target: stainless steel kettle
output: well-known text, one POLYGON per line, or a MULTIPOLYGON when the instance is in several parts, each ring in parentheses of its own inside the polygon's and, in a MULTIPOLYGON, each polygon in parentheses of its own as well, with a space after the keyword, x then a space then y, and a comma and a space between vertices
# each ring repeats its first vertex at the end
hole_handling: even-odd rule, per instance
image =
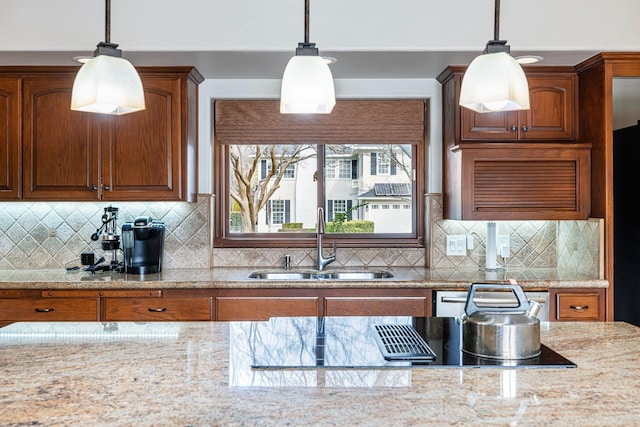
POLYGON ((540 308, 540 304, 534 301, 529 301, 519 285, 507 284, 483 284, 473 283, 469 290, 465 306, 465 313, 462 317, 462 341, 463 351, 476 356, 495 359, 524 359, 536 357, 540 354, 540 321, 536 316, 540 308), (475 294, 479 289, 493 291, 508 290, 514 293, 517 305, 513 307, 479 307, 474 300, 475 294))

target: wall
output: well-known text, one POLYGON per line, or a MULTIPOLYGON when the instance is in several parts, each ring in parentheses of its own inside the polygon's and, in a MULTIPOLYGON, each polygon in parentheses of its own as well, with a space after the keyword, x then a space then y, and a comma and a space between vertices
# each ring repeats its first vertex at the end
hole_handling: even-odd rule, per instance
MULTIPOLYGON (((303 0, 282 0, 278 1, 248 0, 240 2, 220 0, 139 0, 133 1, 117 0, 112 2, 112 40, 127 51, 234 50, 248 51, 281 50, 291 51, 303 36, 303 0)), ((398 0, 393 2, 380 0, 325 0, 311 2, 310 38, 325 50, 405 50, 409 51, 432 50, 481 50, 493 34, 493 0, 398 0)), ((599 0, 508 0, 501 3, 501 36, 522 50, 548 49, 553 50, 640 50, 640 27, 636 24, 640 12, 640 3, 636 0, 617 0, 610 2, 599 0)), ((0 17, 0 50, 92 50, 96 43, 104 38, 104 2, 81 0, 2 0, 2 13, 0 17)))

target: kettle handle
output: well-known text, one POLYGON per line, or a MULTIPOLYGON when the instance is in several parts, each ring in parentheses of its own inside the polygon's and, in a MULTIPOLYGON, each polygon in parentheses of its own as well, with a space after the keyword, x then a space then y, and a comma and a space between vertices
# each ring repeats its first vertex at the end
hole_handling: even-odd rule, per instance
POLYGON ((477 312, 481 312, 486 311, 494 313, 526 313, 529 309, 530 303, 520 285, 514 284, 490 284, 472 283, 469 290, 465 306, 465 313, 469 316, 477 312), (499 290, 501 289, 510 290, 514 295, 518 304, 516 307, 478 307, 474 301, 475 294, 479 290, 499 290))

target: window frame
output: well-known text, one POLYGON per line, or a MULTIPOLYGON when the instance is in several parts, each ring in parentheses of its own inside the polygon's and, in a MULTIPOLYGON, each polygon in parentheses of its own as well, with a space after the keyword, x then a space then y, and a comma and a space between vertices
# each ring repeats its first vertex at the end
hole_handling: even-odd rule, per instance
MULTIPOLYGON (((214 235, 214 247, 221 248, 243 247, 256 248, 307 248, 316 246, 316 233, 230 233, 229 220, 230 198, 229 194, 230 174, 229 154, 231 143, 218 143, 214 135, 213 152, 213 187, 215 196, 214 235)), ((424 124, 421 134, 422 138, 419 143, 413 143, 412 167, 414 171, 412 190, 413 209, 412 224, 413 233, 386 233, 382 235, 370 234, 363 236, 356 233, 331 233, 326 239, 335 240, 337 245, 345 248, 384 247, 425 248, 424 197, 427 177, 426 164, 426 119, 428 115, 428 100, 396 100, 396 102, 405 102, 418 101, 423 103, 424 124)), ((320 148, 324 145, 333 145, 337 143, 358 144, 350 141, 340 142, 322 140, 314 143, 318 146, 318 164, 325 165, 325 150, 320 148)), ((324 189, 324 177, 319 173, 320 177, 317 181, 317 199, 326 205, 326 195, 324 189)), ((250 138, 242 144, 254 145, 259 141, 259 145, 279 144, 274 140, 259 140, 257 133, 255 138, 250 138)), ((410 144, 401 140, 386 139, 386 143, 378 142, 376 144, 396 145, 410 144)), ((312 144, 309 140, 301 139, 298 144, 312 144)), ((369 104, 379 102, 384 103, 390 100, 371 100, 369 104)), ((373 142, 366 141, 362 145, 369 145, 373 142)), ((336 166, 336 177, 339 174, 336 166)), ((214 101, 214 116, 216 110, 214 101)))

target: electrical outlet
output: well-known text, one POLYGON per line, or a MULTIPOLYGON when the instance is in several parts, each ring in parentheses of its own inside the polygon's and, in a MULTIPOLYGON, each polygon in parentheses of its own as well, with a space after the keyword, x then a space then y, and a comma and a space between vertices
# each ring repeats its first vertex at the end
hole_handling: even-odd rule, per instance
POLYGON ((467 245, 467 240, 466 236, 462 235, 448 235, 446 238, 446 256, 466 256, 467 245))
POLYGON ((504 258, 510 257, 510 235, 498 235, 496 238, 496 250, 498 255, 504 258))

